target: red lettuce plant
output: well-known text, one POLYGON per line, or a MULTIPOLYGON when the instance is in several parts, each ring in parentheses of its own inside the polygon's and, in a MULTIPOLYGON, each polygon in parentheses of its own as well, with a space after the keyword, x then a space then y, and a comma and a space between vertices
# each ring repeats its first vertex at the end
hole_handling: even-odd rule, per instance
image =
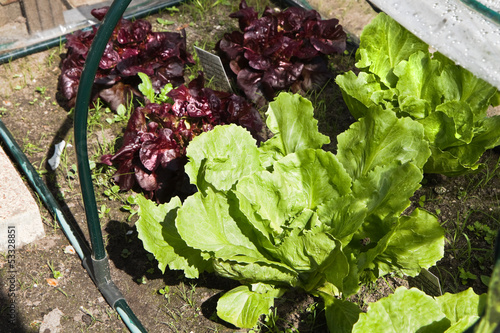
POLYGON ((346 35, 337 19, 322 20, 318 12, 295 7, 289 8, 283 11, 274 11, 267 6, 260 19, 255 10, 242 0, 240 4, 240 10, 229 16, 238 19, 240 30, 225 34, 223 38, 217 43, 216 48, 225 62, 229 64, 230 70, 236 77, 237 85, 245 94, 248 98, 260 105, 273 99, 276 91, 290 89, 294 92, 307 91, 324 84, 332 76, 328 70, 326 55, 344 52, 346 47, 346 35))
MULTIPOLYGON (((171 83, 176 87, 184 82, 183 73, 185 64, 194 64, 191 54, 186 51, 186 38, 185 33, 161 32, 152 32, 151 24, 147 21, 139 19, 133 22, 121 18, 107 44, 96 74, 93 90, 93 98, 100 97, 115 109, 120 104, 125 104, 140 81, 137 75, 138 71, 145 73, 151 77, 154 89, 158 90, 166 84, 171 83)), ((67 36, 67 54, 61 65, 61 75, 59 81, 59 89, 67 100, 70 107, 74 106, 79 82, 85 61, 91 44, 95 36, 97 30, 94 26, 93 30, 85 31, 81 30, 67 36)), ((92 10, 92 15, 99 20, 103 19, 109 7, 92 10)))
POLYGON ((136 185, 143 189, 150 198, 154 197, 159 202, 164 202, 174 195, 188 195, 192 193, 178 193, 190 187, 184 172, 184 166, 187 161, 185 156, 187 145, 195 136, 212 129, 217 125, 233 123, 238 124, 248 129, 257 140, 264 124, 257 110, 245 98, 226 92, 216 91, 204 87, 204 78, 201 71, 198 77, 190 82, 188 86, 182 85, 168 92, 167 96, 171 99, 171 103, 149 103, 142 107, 137 107, 132 113, 125 132, 122 147, 113 155, 105 155, 101 157, 101 162, 109 165, 116 164, 118 168, 114 179, 119 185, 121 190, 130 190, 136 185))

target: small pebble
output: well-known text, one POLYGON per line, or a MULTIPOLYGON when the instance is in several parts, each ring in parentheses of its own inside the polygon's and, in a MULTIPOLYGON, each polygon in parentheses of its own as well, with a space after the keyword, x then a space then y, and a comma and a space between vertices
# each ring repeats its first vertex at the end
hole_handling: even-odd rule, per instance
POLYGON ((438 186, 434 188, 434 192, 438 194, 443 194, 447 192, 447 189, 445 187, 441 186, 438 186))

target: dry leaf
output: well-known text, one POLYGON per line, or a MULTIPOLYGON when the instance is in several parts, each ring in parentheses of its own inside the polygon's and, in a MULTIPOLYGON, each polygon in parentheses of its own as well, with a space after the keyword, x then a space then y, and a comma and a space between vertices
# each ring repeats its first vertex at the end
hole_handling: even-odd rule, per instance
POLYGON ((49 285, 54 287, 58 286, 58 281, 56 279, 52 278, 47 278, 46 280, 49 285))
POLYGON ((64 248, 64 253, 75 254, 76 252, 74 248, 72 247, 74 246, 69 245, 64 248))
POLYGON ((189 24, 183 24, 183 25, 176 28, 177 31, 179 31, 188 27, 189 27, 189 24))

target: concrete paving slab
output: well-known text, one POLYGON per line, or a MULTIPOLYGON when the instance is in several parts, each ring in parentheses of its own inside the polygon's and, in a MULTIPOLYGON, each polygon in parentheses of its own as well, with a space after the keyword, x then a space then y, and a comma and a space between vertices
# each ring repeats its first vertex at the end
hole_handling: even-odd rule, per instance
POLYGON ((38 206, 30 192, 22 180, 20 175, 5 152, 0 146, 0 247, 0 252, 6 252, 13 249, 12 244, 17 249, 42 237, 45 235, 43 224, 38 206))

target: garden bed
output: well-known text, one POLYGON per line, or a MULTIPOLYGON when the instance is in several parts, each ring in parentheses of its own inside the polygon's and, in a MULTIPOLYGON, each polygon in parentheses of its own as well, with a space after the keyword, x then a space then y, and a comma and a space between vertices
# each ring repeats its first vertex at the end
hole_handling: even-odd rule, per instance
MULTIPOLYGON (((168 270, 162 274, 154 257, 145 250, 135 227, 137 218, 134 191, 121 192, 112 179, 113 171, 100 165, 100 156, 119 150, 127 119, 102 106, 92 109, 89 114, 89 157, 95 164, 93 175, 105 244, 110 261, 112 278, 139 319, 149 332, 235 332, 235 328, 216 317, 216 303, 221 294, 240 284, 205 272, 197 279, 186 279, 182 272, 168 270)), ((61 46, 4 64, 0 68, 0 78, 3 83, 0 89, 2 119, 73 221, 88 236, 76 167, 73 133, 73 116, 57 89, 61 60, 67 51, 61 46), (56 144, 63 140, 68 143, 63 153, 60 166, 53 172, 47 164, 56 144)), ((446 231, 445 257, 430 269, 440 280, 443 292, 457 293, 471 287, 479 294, 487 292, 487 280, 493 269, 493 243, 500 224, 500 153, 497 148, 486 152, 481 159, 486 167, 476 174, 456 177, 426 175, 408 210, 421 207, 436 215, 446 231)), ((16 263, 18 287, 16 294, 17 332, 37 332, 42 324, 47 325, 49 313, 60 320, 61 332, 118 332, 127 330, 116 312, 109 307, 83 268, 77 255, 67 250, 69 243, 57 223, 40 204, 47 236, 17 252, 16 263), (50 286, 47 279, 61 276, 50 286)), ((224 34, 237 28, 237 22, 227 16, 237 10, 237 2, 220 0, 213 6, 198 6, 199 0, 147 17, 156 31, 186 29, 187 49, 194 54, 194 44, 210 51, 224 34)), ((328 332, 321 301, 297 289, 288 292, 276 302, 276 309, 259 328, 263 332, 328 332)), ((332 140, 324 149, 335 152, 337 147, 337 135, 345 131, 355 120, 351 115, 334 80, 330 80, 320 91, 307 95, 313 104, 320 131, 332 140)), ((386 276, 364 287, 352 300, 366 311, 367 304, 390 294, 399 286, 421 286, 419 281, 396 276, 386 276)), ((354 69, 354 53, 331 56, 329 67, 335 75, 354 69)), ((0 258, 0 304, 7 304, 6 257, 0 258)), ((0 308, 0 324, 4 327, 11 325, 5 308, 0 308)), ((248 1, 260 14, 268 1, 248 1)), ((194 67, 187 76, 195 74, 199 68, 194 67)))

